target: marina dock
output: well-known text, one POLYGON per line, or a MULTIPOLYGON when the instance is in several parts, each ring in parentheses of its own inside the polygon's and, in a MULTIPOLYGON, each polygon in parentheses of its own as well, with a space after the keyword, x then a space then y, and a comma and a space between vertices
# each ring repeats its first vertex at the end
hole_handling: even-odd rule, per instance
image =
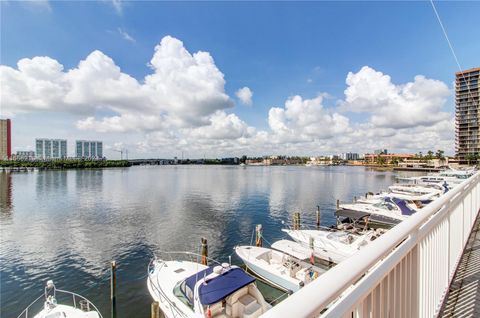
POLYGON ((319 279, 306 286, 264 314, 263 318, 286 317, 434 317, 439 316, 446 298, 447 304, 444 310, 444 317, 472 317, 479 312, 476 305, 479 273, 475 268, 478 264, 475 257, 477 249, 480 244, 477 240, 478 222, 477 218, 480 207, 480 171, 474 175, 393 228, 360 251, 331 269, 319 279), (471 306, 474 302, 472 314, 461 315, 459 310, 471 306), (466 248, 471 232, 474 244, 466 248), (456 306, 452 316, 447 315, 452 306, 456 306), (448 298, 445 297, 453 280, 448 298))

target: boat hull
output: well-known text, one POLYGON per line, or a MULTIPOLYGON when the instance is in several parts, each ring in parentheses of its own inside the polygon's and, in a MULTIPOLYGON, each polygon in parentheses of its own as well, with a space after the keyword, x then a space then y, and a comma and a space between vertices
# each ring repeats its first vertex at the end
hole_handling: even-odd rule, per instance
POLYGON ((258 266, 251 262, 246 259, 242 259, 249 270, 253 272, 253 273, 269 283, 274 286, 285 291, 292 292, 296 292, 301 288, 299 283, 296 284, 283 278, 280 276, 270 272, 262 267, 258 266))

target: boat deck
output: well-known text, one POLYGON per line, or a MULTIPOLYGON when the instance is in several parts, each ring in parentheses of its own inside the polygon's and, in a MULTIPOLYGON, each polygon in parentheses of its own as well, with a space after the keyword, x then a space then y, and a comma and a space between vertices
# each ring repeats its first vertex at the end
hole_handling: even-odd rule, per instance
POLYGON ((449 318, 472 317, 480 317, 480 214, 476 220, 460 262, 458 266, 441 311, 438 317, 449 318))

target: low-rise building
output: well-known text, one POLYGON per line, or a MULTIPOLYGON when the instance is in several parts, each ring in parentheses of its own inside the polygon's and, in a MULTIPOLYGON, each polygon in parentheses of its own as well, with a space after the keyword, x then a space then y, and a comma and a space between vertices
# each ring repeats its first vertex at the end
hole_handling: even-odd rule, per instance
POLYGON ((416 156, 413 154, 365 154, 364 158, 365 164, 394 164, 402 161, 406 159, 414 158, 416 156))
POLYGON ((20 160, 30 160, 35 159, 35 152, 33 151, 17 151, 16 154, 15 159, 20 160))

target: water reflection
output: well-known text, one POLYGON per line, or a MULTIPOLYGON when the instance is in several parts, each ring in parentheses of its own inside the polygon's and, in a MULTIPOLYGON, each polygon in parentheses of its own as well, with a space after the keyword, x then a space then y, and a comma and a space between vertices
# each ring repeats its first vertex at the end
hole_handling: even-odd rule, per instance
POLYGON ((13 207, 12 190, 12 176, 10 172, 1 171, 0 174, 0 215, 2 222, 5 218, 9 218, 11 215, 13 207))
POLYGON ((392 183, 394 176, 391 172, 378 172, 356 167, 291 167, 159 166, 118 169, 53 171, 41 171, 25 174, 1 174, 2 242, 0 249, 1 295, 2 303, 0 315, 7 317, 15 316, 41 291, 44 281, 49 278, 55 279, 57 286, 79 292, 84 292, 108 316, 108 268, 110 260, 116 260, 119 265, 118 282, 118 317, 147 317, 151 300, 146 289, 145 279, 146 267, 151 256, 161 251, 182 250, 198 251, 200 238, 208 238, 210 255, 225 262, 236 244, 250 243, 255 224, 263 224, 266 242, 284 237, 281 231, 283 221, 289 222, 293 212, 302 211, 302 222, 314 222, 316 205, 321 205, 323 226, 332 223, 336 198, 345 201, 369 191, 378 191, 392 183), (9 209, 10 222, 4 222, 3 215, 9 209))

